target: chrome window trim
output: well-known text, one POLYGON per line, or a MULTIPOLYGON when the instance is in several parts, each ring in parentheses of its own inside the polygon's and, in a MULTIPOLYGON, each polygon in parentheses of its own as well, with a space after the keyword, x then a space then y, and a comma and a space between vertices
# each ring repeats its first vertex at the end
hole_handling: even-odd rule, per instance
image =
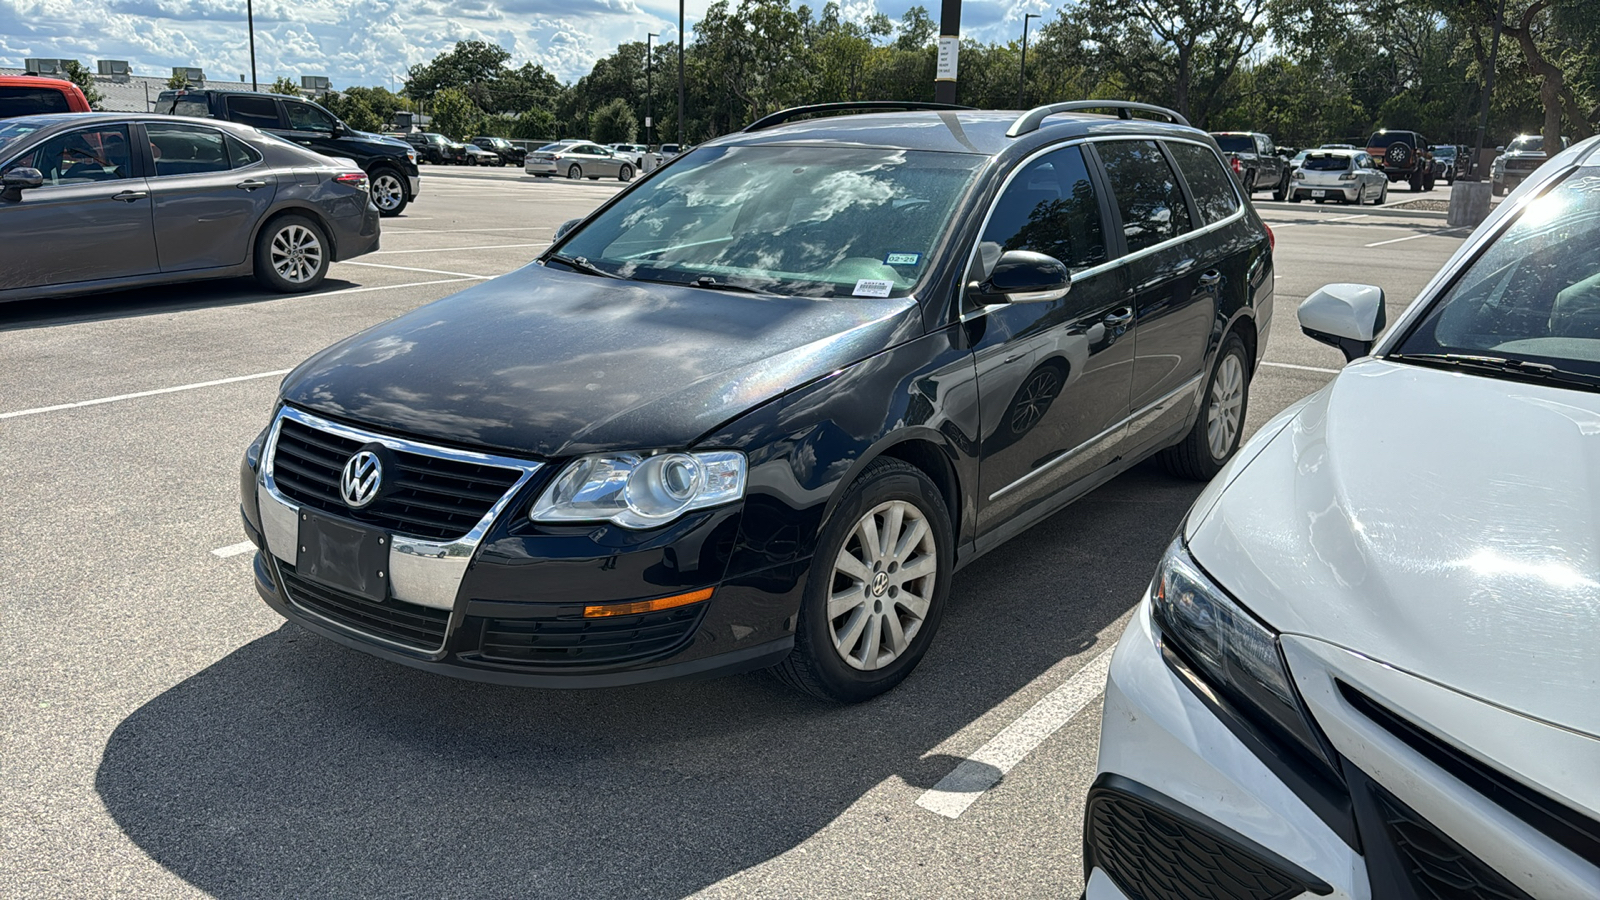
MULTIPOLYGON (((320 431, 363 443, 378 443, 393 450, 463 462, 487 465, 519 471, 519 477, 464 536, 450 541, 433 541, 390 533, 389 573, 391 594, 397 600, 438 609, 453 610, 462 576, 487 532, 527 483, 543 468, 543 463, 478 452, 459 450, 368 431, 338 423, 285 405, 275 418, 261 458, 258 486, 264 533, 270 554, 293 566, 297 563, 299 505, 281 493, 276 484, 273 472, 277 445, 283 421, 288 419, 320 431)), ((339 625, 366 638, 380 639, 376 635, 339 625)))
MULTIPOLYGON (((1019 161, 1007 175, 989 206, 970 249, 967 262, 962 270, 957 320, 964 322, 983 315, 1004 304, 990 304, 966 313, 961 313, 968 295, 967 273, 971 272, 982 239, 1001 200, 1015 178, 1030 164, 1043 155, 1073 146, 1110 141, 1165 141, 1193 144, 1206 148, 1220 161, 1215 148, 1201 140, 1174 136, 1138 136, 1119 134, 1078 137, 1040 148, 1019 161)), ((1239 194, 1236 182, 1233 186, 1237 207, 1232 214, 1207 225, 1192 229, 1176 237, 1091 267, 1072 272, 1071 278, 1073 282, 1111 271, 1119 266, 1230 225, 1244 217, 1247 205, 1239 194)))
POLYGON ((991 494, 988 499, 992 502, 1012 491, 1023 486, 1059 466, 1073 459, 1113 433, 1128 426, 1131 422, 1184 393, 1194 390, 1203 376, 1196 375, 1166 394, 1149 403, 1097 434, 1027 473, 991 494))

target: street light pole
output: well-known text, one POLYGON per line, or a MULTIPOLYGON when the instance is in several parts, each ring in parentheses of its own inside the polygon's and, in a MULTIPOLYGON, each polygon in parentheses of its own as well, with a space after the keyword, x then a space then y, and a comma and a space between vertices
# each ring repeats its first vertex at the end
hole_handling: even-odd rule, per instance
POLYGON ((651 143, 650 136, 650 131, 652 124, 653 72, 653 63, 652 40, 659 35, 655 33, 647 33, 647 81, 645 127, 645 138, 644 142, 647 146, 651 143))
POLYGON ((247 18, 249 38, 249 44, 252 91, 258 91, 259 87, 257 79, 253 22, 253 0, 247 0, 247 18))
POLYGON ((1026 70, 1026 58, 1029 22, 1034 18, 1043 18, 1042 14, 1035 14, 1029 13, 1024 15, 1024 28, 1022 37, 1021 54, 1019 74, 1017 109, 1026 109, 1024 97, 1026 70))
POLYGON ((679 0, 678 37, 678 97, 677 134, 680 150, 685 141, 685 106, 684 53, 684 31, 685 23, 684 6, 685 0, 679 0))

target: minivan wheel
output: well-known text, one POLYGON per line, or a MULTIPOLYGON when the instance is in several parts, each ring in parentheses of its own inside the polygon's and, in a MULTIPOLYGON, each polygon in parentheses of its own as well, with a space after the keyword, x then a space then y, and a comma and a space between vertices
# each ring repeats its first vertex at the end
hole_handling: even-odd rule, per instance
POLYGON ((1237 335, 1229 335, 1221 348, 1202 397, 1200 413, 1193 427, 1181 442, 1163 451, 1161 460, 1171 474, 1202 481, 1211 479, 1233 455, 1238 448, 1248 407, 1249 361, 1244 344, 1237 335))
POLYGON ((309 218, 290 214, 273 221, 258 234, 254 263, 256 276, 263 285, 277 291, 289 293, 309 291, 321 284, 330 266, 330 245, 321 227, 309 218))
POLYGON ((923 471, 899 459, 881 458, 873 462, 847 490, 824 527, 809 572, 790 655, 773 670, 780 680, 815 697, 845 702, 861 702, 887 691, 903 680, 924 656, 942 616, 953 567, 953 534, 945 501, 932 481, 923 471))
POLYGON ((408 204, 405 187, 398 174, 388 169, 380 169, 371 177, 370 188, 374 204, 378 209, 381 216, 390 217, 399 215, 408 204))

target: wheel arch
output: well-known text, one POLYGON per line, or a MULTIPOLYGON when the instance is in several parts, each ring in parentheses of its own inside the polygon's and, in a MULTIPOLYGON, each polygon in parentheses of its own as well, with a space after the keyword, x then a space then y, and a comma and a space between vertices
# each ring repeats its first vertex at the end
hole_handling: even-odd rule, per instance
POLYGON ((261 236, 273 223, 289 215, 301 215, 311 219, 322 230, 330 248, 329 261, 333 262, 341 259, 336 235, 326 217, 310 205, 293 204, 275 208, 262 218, 252 233, 248 247, 247 262, 253 266, 255 260, 256 248, 261 236))

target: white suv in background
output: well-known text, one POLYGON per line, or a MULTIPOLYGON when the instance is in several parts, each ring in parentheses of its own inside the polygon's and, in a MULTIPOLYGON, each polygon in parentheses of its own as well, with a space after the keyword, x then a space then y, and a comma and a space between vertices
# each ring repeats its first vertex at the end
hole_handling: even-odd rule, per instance
POLYGON ((1600 897, 1600 137, 1559 154, 1490 216, 1373 350, 1385 314, 1381 289, 1335 284, 1307 298, 1298 315, 1307 334, 1340 347, 1352 362, 1326 387, 1281 413, 1245 444, 1196 501, 1116 650, 1107 686, 1097 779, 1089 792, 1084 827, 1088 900, 1170 897, 1263 900, 1311 895, 1380 900, 1600 897))

